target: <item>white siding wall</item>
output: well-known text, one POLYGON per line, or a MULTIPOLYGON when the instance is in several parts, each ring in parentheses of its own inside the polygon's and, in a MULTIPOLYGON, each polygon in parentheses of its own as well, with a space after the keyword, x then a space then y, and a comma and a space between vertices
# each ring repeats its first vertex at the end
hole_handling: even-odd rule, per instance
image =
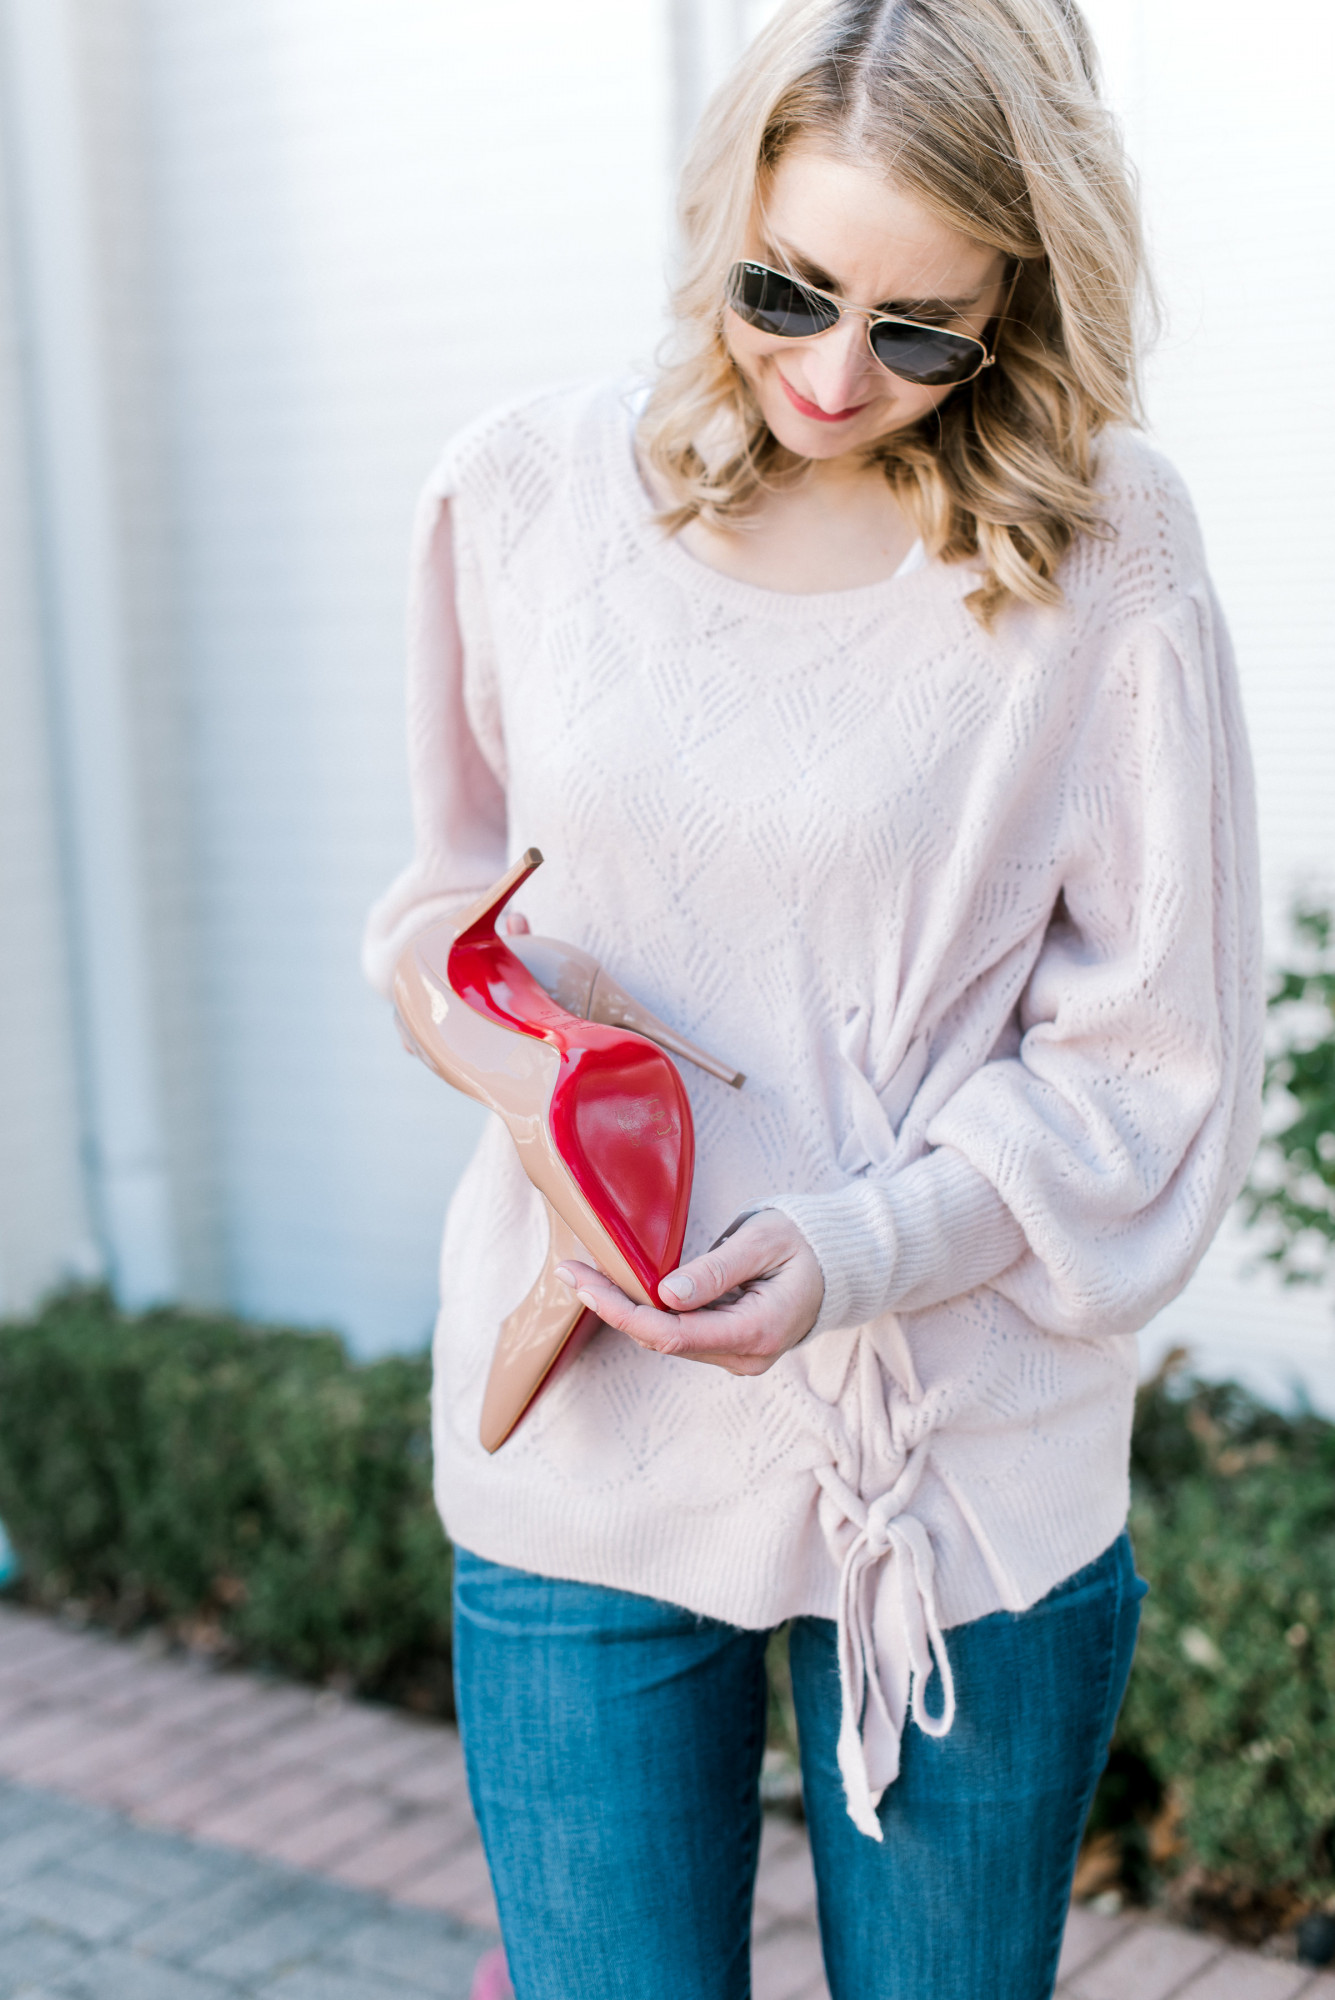
POLYGON ((190 769, 191 713, 182 656, 183 607, 169 446, 172 411, 163 389, 168 358, 159 286, 160 263, 150 139, 148 46, 140 0, 77 0, 81 88, 90 153, 96 167, 90 194, 106 380, 112 385, 107 412, 118 578, 139 848, 140 891, 153 1002, 153 1038, 172 1227, 171 1256, 181 1294, 196 1303, 220 1303, 227 1294, 221 1252, 221 1198, 215 1170, 213 1061, 203 999, 198 851, 190 769))
MULTIPOLYGON (((186 1295, 265 1316, 342 1326, 364 1351, 420 1339, 431 1314, 439 1214, 476 1129, 471 1109, 407 1061, 354 962, 362 911, 408 850, 400 707, 403 565, 414 494, 441 440, 480 408, 547 382, 644 364, 658 336, 669 241, 669 170, 704 95, 773 0, 513 0, 503 13, 463 0, 69 0, 79 27, 116 510, 144 899, 178 1263, 186 1295)), ((1324 98, 1334 18, 1310 0, 1294 0, 1276 34, 1233 0, 1088 0, 1143 178, 1170 323, 1150 378, 1152 420, 1194 490, 1241 656, 1258 757, 1268 889, 1277 918, 1295 884, 1335 874, 1335 735, 1327 461, 1335 440, 1324 333, 1335 280, 1326 250, 1331 181, 1324 98), (1292 358, 1276 371, 1261 361, 1272 334, 1292 358)), ((0 920, 32 976, 4 986, 0 1024, 0 1306, 25 1297, 88 1253, 75 1160, 75 1088, 34 616, 27 495, 9 444, 17 418, 13 331, 0 276, 0 581, 4 586, 0 920), (47 1162, 25 1185, 14 1161, 47 1162)), ((1185 1337, 1206 1365, 1252 1374, 1277 1394, 1295 1372, 1335 1408, 1329 1306, 1237 1280, 1238 1246, 1228 1245, 1145 1338, 1146 1357, 1185 1337)))
POLYGON ((430 1322, 440 1213, 477 1128, 471 1108, 404 1059, 381 1002, 361 986, 355 959, 363 912, 408 850, 400 690, 405 550, 415 494, 444 438, 487 404, 564 377, 618 370, 648 357, 658 330, 667 202, 669 68, 661 7, 646 0, 518 0, 504 11, 418 0, 383 7, 357 0, 145 0, 162 297, 166 314, 185 639, 227 1295, 246 1312, 344 1326, 364 1348, 421 1338, 430 1322))
POLYGON ((35 534, 28 492, 29 442, 23 417, 24 389, 19 317, 13 281, 8 177, 0 174, 0 940, 0 1316, 28 1311, 55 1280, 93 1275, 99 1264, 84 1200, 76 1062, 58 849, 59 839, 39 630, 35 534))
MULTIPOLYGON (((1327 338, 1335 303, 1330 217, 1335 195, 1335 162, 1330 143, 1329 80, 1335 60, 1335 12, 1314 0, 1293 0, 1269 23, 1245 0, 1086 0, 1142 182, 1168 322, 1148 375, 1150 414, 1157 436, 1187 478, 1202 519, 1212 566, 1235 639, 1255 755, 1272 958, 1285 949, 1287 905, 1301 886, 1335 887, 1335 599, 1330 588, 1335 522, 1331 468, 1335 460, 1335 401, 1327 338)), ((1245 1376, 1271 1395, 1286 1396, 1296 1382, 1335 1413, 1335 1322, 1329 1293, 1285 1291, 1255 1265, 1255 1242, 1228 1230, 1184 1295, 1142 1338, 1147 1362, 1181 1342, 1206 1370, 1245 1376)))

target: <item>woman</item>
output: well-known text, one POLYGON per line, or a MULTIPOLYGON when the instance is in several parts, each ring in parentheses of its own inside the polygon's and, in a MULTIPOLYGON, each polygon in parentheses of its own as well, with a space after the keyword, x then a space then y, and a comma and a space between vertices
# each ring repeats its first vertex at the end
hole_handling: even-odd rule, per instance
POLYGON ((532 840, 550 857, 524 896, 534 928, 582 945, 666 1021, 748 1072, 743 1093, 691 1074, 698 1157, 685 1262, 666 1286, 681 1312, 636 1306, 588 1264, 564 1269, 604 1329, 494 1459, 477 1444, 477 1411, 494 1336, 543 1258, 542 1211, 500 1126, 488 1130, 449 1210, 436 1367, 437 1499, 457 1552, 456 1671, 468 1767, 519 1999, 745 1995, 769 1630, 787 1619, 827 1974, 835 2000, 1026 2000, 1051 1992, 1077 1845, 1129 1670, 1141 1593, 1124 1532, 1136 1330, 1185 1283, 1238 1187, 1257 1133, 1260 1029, 1254 839, 1248 762, 1229 652, 1187 496, 1135 429, 1134 313, 1142 276, 1136 211, 1083 22, 1068 0, 796 0, 762 35, 708 111, 686 170, 676 352, 646 394, 614 386, 556 392, 492 414, 452 445, 426 494, 417 542, 410 713, 419 853, 371 918, 367 965, 384 986, 408 937, 487 885, 532 840))

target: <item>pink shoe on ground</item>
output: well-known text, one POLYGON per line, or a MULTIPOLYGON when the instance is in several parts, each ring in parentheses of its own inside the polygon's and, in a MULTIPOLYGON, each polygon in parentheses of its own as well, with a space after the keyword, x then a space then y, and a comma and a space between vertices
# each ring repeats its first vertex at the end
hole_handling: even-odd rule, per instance
POLYGON ((470 2000, 514 2000, 514 1991, 509 1977, 504 1948, 498 1945, 483 1955, 476 1967, 470 1992, 470 2000))

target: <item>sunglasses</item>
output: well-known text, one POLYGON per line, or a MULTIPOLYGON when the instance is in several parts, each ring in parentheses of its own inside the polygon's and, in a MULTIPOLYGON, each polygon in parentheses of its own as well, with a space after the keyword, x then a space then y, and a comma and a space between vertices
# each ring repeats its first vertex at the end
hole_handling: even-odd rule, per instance
MULTIPOLYGON (((813 337, 832 329, 846 311, 866 318, 868 343, 875 359, 899 378, 919 386, 951 386, 967 382, 994 364, 995 356, 981 340, 943 328, 855 306, 763 264, 741 260, 732 266, 727 277, 727 303, 743 321, 768 335, 796 339, 813 337)), ((1020 269, 1018 263, 999 321, 1008 310, 1020 269)))

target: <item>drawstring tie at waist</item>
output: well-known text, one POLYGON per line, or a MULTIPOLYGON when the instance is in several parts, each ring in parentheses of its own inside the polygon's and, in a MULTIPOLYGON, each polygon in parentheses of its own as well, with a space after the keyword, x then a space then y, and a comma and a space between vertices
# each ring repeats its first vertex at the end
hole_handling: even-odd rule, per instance
POLYGON ((862 1833, 879 1842, 884 1837, 875 1811, 885 1790, 898 1777, 902 1735, 909 1712, 923 1734, 938 1738, 948 1734, 955 1716, 955 1691, 935 1603, 934 1557, 923 1524, 903 1512, 915 1494, 927 1460, 921 1444, 910 1453, 901 1476, 889 1490, 868 1504, 830 1467, 816 1467, 815 1475, 824 1493, 856 1531, 843 1556, 838 1592, 837 1641, 841 1691, 841 1722, 837 1754, 849 1815, 862 1833), (943 1698, 940 1716, 927 1714, 923 1695, 934 1668, 939 1672, 943 1698))

